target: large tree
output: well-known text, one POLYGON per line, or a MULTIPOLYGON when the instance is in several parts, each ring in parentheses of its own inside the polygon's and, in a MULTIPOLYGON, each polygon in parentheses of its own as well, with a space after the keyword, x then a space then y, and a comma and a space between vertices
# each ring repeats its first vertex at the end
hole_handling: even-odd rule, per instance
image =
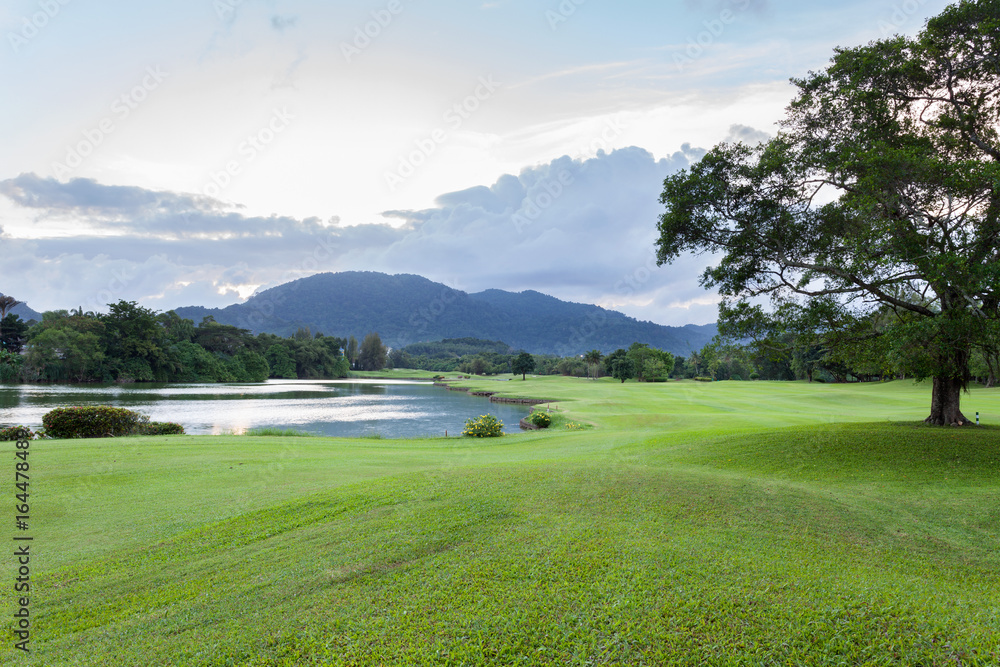
POLYGON ((536 363, 534 357, 528 352, 522 351, 512 360, 511 369, 513 374, 522 374, 522 380, 526 380, 526 373, 535 371, 536 363))
POLYGON ((724 333, 774 338, 789 331, 826 346, 875 345, 895 356, 908 374, 933 379, 930 424, 966 424, 960 409, 961 391, 968 386, 970 352, 1000 314, 1000 137, 1000 3, 974 0, 953 5, 931 20, 915 39, 898 36, 855 48, 837 49, 829 67, 794 82, 798 89, 776 138, 757 146, 721 144, 694 166, 665 180, 661 201, 667 207, 659 222, 658 260, 661 265, 688 251, 713 253, 719 260, 702 275, 702 284, 721 293, 720 320, 724 333), (873 313, 890 311, 891 325, 872 327, 873 313))

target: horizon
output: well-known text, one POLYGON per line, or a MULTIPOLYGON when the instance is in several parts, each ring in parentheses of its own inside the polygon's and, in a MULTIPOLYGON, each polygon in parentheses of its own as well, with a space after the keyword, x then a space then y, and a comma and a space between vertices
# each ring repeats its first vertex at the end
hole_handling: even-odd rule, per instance
POLYGON ((662 181, 721 141, 759 142, 772 136, 795 90, 788 80, 827 65, 835 47, 861 44, 895 34, 914 34, 948 3, 940 0, 850 2, 833 7, 800 6, 787 0, 688 0, 668 6, 633 0, 611 6, 585 0, 410 4, 409 0, 380 0, 366 4, 237 0, 83 4, 62 0, 15 0, 0 10, 2 34, 0 92, 22 103, 0 109, 6 127, 17 128, 0 159, 0 238, 7 279, 0 288, 39 312, 68 307, 98 311, 123 298, 160 312, 193 305, 214 308, 243 302, 257 291, 319 273, 359 270, 419 275, 464 292, 533 290, 566 301, 595 305, 669 327, 716 322, 718 297, 698 284, 698 277, 713 258, 692 256, 658 268, 653 251, 662 181))

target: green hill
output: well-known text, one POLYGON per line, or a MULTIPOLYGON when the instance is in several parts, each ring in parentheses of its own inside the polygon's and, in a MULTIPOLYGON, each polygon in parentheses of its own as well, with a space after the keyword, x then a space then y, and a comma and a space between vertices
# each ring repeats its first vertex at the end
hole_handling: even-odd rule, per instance
POLYGON ((497 341, 538 354, 577 355, 594 348, 607 352, 639 341, 683 356, 704 346, 716 334, 716 325, 671 327, 638 320, 597 306, 566 302, 535 291, 517 293, 495 290, 469 294, 412 274, 388 275, 374 272, 323 273, 268 289, 239 304, 220 309, 186 307, 175 309, 178 314, 197 323, 208 314, 221 323, 234 325, 258 333, 267 332, 288 336, 303 326, 329 335, 361 337, 371 331, 377 331, 386 344, 397 349, 413 343, 455 338, 475 338, 497 341))

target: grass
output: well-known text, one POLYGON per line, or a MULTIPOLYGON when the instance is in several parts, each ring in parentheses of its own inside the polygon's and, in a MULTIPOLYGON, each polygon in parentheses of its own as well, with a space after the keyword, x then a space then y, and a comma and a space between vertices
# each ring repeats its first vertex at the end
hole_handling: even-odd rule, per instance
POLYGON ((246 436, 257 437, 314 437, 313 434, 293 429, 285 429, 274 427, 256 427, 247 430, 245 433, 246 436))
MULTIPOLYGON (((465 385, 515 395, 551 398, 558 428, 498 439, 445 438, 415 440, 210 436, 33 442, 32 447, 34 633, 30 660, 0 652, 0 661, 42 665, 613 664, 686 665, 1000 665, 1000 391, 976 389, 962 400, 967 416, 979 409, 986 425, 979 429, 929 428, 919 423, 929 407, 929 387, 901 382, 851 386, 744 382, 643 384, 532 377, 527 382, 473 379, 465 385)), ((0 576, 13 581, 11 558, 6 558, 0 576)))

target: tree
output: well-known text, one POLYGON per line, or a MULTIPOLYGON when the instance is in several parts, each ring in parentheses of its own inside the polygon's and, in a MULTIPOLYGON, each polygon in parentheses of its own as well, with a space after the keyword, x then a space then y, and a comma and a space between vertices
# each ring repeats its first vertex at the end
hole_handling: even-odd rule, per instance
POLYGON ((0 320, 0 333, 0 348, 14 354, 20 353, 26 340, 26 335, 29 329, 28 324, 22 321, 18 315, 14 314, 9 314, 0 320))
POLYGON ((597 379, 600 371, 600 363, 603 356, 600 350, 594 349, 584 354, 583 359, 588 366, 591 374, 594 379, 597 379))
POLYGON ((836 348, 880 339, 910 375, 933 379, 929 424, 964 424, 959 399, 968 382, 970 353, 987 324, 1000 318, 1000 143, 996 122, 1000 109, 999 15, 996 2, 973 0, 950 6, 915 38, 897 36, 852 49, 837 49, 829 67, 794 82, 798 89, 777 137, 759 146, 720 144, 696 165, 666 179, 660 201, 667 207, 659 222, 658 263, 669 263, 685 251, 708 252, 722 257, 702 274, 702 285, 720 291, 720 330, 736 339, 774 337, 793 331, 805 342, 836 348), (883 307, 893 314, 892 325, 877 330, 867 317, 883 307), (764 296, 772 300, 769 310, 760 305, 764 296))
POLYGON ((511 365, 512 373, 515 374, 522 374, 522 380, 526 380, 526 373, 534 371, 536 364, 533 356, 529 352, 522 351, 514 358, 511 365))
POLYGON ((3 321, 7 316, 9 311, 18 305, 23 303, 8 295, 0 295, 0 341, 3 341, 2 328, 3 321))
POLYGON ((345 353, 351 368, 355 368, 358 358, 358 342, 352 334, 349 338, 345 353))
POLYGON ((627 380, 635 377, 636 372, 635 363, 632 359, 627 356, 622 356, 615 359, 612 363, 611 375, 623 383, 627 380))
POLYGON ((385 368, 387 357, 387 348, 383 345, 379 335, 373 332, 366 335, 362 341, 358 355, 358 367, 364 371, 380 371, 385 368))

